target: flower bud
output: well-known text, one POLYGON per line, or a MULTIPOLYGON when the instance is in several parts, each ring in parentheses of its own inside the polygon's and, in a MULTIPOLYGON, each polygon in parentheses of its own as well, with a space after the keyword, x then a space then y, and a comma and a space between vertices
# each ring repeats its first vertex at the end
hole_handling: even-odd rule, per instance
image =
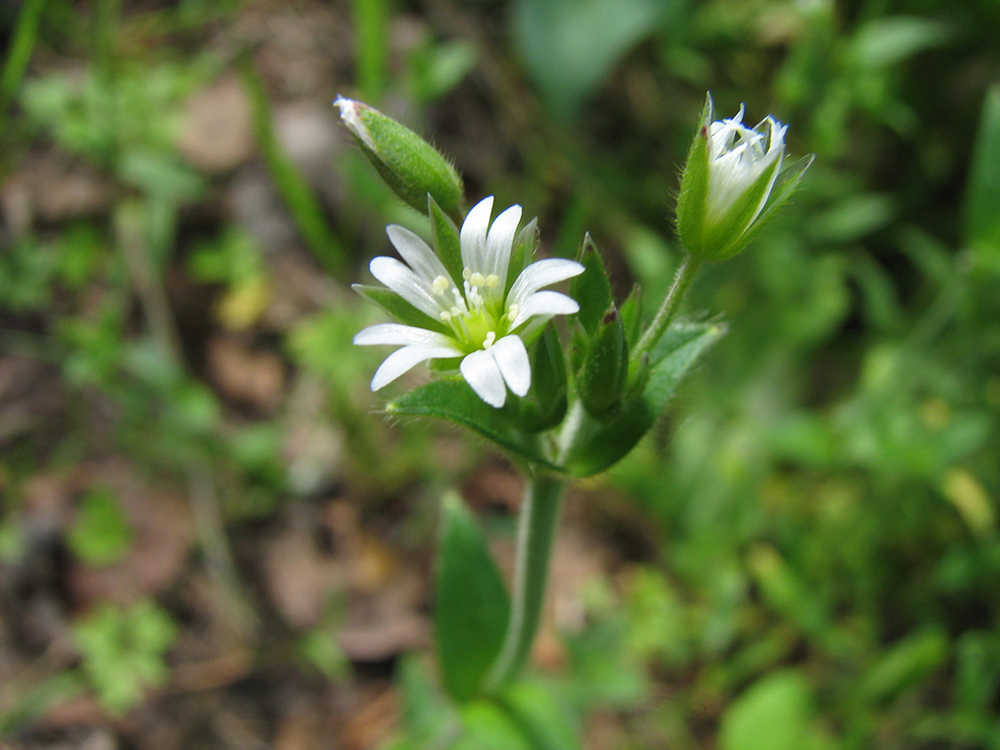
POLYGON ((445 213, 454 218, 460 217, 464 188, 461 178, 453 165, 430 144, 411 130, 364 103, 339 96, 334 104, 339 108, 342 121, 355 137, 362 151, 386 182, 400 198, 419 211, 427 214, 429 193, 445 213))
POLYGON ((614 416, 620 408, 627 383, 628 369, 628 349, 622 317, 613 303, 591 338, 586 356, 577 378, 579 394, 584 407, 589 414, 598 419, 605 419, 614 416))
POLYGON ((567 410, 567 376, 563 348, 554 327, 548 324, 539 337, 529 348, 529 355, 531 364, 532 380, 528 393, 518 401, 518 413, 517 422, 519 426, 529 432, 540 432, 555 427, 561 423, 567 410))
POLYGON ((693 255, 703 260, 720 261, 739 253, 771 218, 775 212, 789 197, 812 160, 811 156, 790 166, 783 163, 786 127, 769 116, 752 130, 742 124, 743 108, 731 119, 713 121, 713 104, 709 95, 702 116, 702 125, 694 140, 682 176, 677 208, 677 228, 684 246, 693 255))

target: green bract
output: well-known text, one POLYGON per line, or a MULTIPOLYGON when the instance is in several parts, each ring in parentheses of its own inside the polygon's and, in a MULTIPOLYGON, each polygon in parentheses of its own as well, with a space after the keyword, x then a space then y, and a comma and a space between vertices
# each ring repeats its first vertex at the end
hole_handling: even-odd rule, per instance
POLYGON ((460 217, 464 190, 462 179, 452 164, 425 140, 411 130, 364 103, 339 96, 334 104, 339 108, 343 122, 355 137, 362 151, 386 182, 398 196, 420 212, 427 213, 429 193, 444 212, 454 218, 460 217))
POLYGON ((677 226, 682 242, 691 254, 704 260, 720 261, 739 253, 772 217, 774 213, 789 197, 812 160, 811 156, 790 165, 784 163, 784 138, 787 128, 769 116, 752 130, 742 124, 743 108, 731 119, 713 121, 713 105, 710 95, 703 111, 701 127, 693 142, 683 174, 677 208, 677 226))

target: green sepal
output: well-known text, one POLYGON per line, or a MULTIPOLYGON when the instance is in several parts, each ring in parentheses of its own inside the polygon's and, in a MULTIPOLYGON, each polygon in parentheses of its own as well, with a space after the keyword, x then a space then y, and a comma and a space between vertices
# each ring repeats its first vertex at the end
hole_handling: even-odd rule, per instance
POLYGON ((514 240, 508 267, 505 295, 509 292, 514 282, 527 265, 533 260, 540 241, 539 237, 538 222, 537 217, 526 224, 520 231, 514 240))
POLYGON ((620 310, 628 344, 631 349, 638 341, 642 332, 642 304, 641 287, 635 283, 630 293, 621 306, 620 310))
POLYGON ((776 213, 788 200, 797 187, 805 172, 814 160, 815 155, 808 155, 799 159, 789 165, 784 166, 777 177, 767 204, 742 237, 742 249, 759 234, 759 232, 767 226, 776 213))
POLYGON ((398 322, 446 334, 451 333, 444 323, 429 316, 414 307, 408 302, 389 289, 382 287, 358 284, 353 284, 352 289, 360 295, 383 309, 398 322))
POLYGON ((722 216, 710 221, 706 218, 707 227, 704 234, 703 247, 697 251, 687 248, 693 254, 705 260, 716 262, 727 259, 737 254, 745 248, 749 241, 749 230, 754 220, 754 216, 768 192, 776 172, 780 167, 779 161, 775 160, 734 202, 722 216))
POLYGON ((464 191, 462 180, 456 169, 438 150, 412 130, 375 109, 360 102, 349 102, 355 108, 356 122, 347 117, 342 117, 356 139, 362 151, 389 186, 400 198, 422 213, 428 210, 427 195, 432 195, 438 204, 449 216, 460 217, 464 191))
POLYGON ((461 285, 464 265, 461 254, 460 235, 456 226, 437 203, 432 195, 427 194, 427 209, 431 224, 433 246, 436 253, 456 284, 461 285))
POLYGON ((457 493, 448 493, 444 498, 435 583, 435 637, 444 688, 453 699, 460 702, 467 701, 478 694, 485 675, 500 650, 505 635, 510 609, 509 598, 501 576, 490 554, 481 530, 457 493))
POLYGON ((518 415, 517 420, 519 426, 526 431, 534 433, 541 432, 555 427, 561 423, 567 410, 567 374, 563 346, 553 325, 546 325, 542 333, 529 349, 532 376, 530 388, 526 396, 517 400, 518 415))
POLYGON ((624 326, 618 310, 612 303, 592 335, 586 357, 577 377, 577 386, 581 401, 588 414, 599 420, 609 420, 620 408, 625 390, 628 374, 628 349, 624 326))
POLYGON ((606 312, 613 302, 610 280, 602 259, 589 233, 584 238, 578 260, 584 267, 584 271, 572 280, 569 295, 581 305, 577 317, 589 335, 593 335, 606 312))
POLYGON ((692 143, 682 175, 676 210, 676 220, 678 233, 687 250, 694 252, 693 248, 702 249, 705 244, 710 153, 709 148, 709 130, 712 114, 712 102, 709 94, 701 118, 701 126, 692 143))
POLYGON ((535 436, 519 428, 516 422, 516 407, 509 403, 501 409, 496 409, 482 401, 462 378, 453 377, 434 381, 421 386, 386 404, 386 410, 390 415, 439 417, 469 428, 503 448, 534 465, 558 471, 559 467, 552 463, 542 452, 535 436))
POLYGON ((576 438, 567 453, 565 471, 576 477, 592 476, 609 468, 627 455, 650 429, 664 411, 679 382, 701 355, 725 333, 724 326, 717 324, 680 324, 672 327, 650 353, 650 369, 649 378, 642 395, 609 422, 604 423, 585 417, 576 438))

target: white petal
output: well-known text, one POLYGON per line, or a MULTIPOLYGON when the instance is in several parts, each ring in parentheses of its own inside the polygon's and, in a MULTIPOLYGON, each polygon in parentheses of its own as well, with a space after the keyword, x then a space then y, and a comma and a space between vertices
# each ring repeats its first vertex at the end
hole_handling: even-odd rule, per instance
MULTIPOLYGON (((355 334, 353 341, 354 345, 417 345, 443 347, 453 346, 452 341, 449 337, 441 333, 417 327, 393 323, 372 325, 355 334)), ((456 349, 456 355, 460 353, 456 349)))
POLYGON ((483 272, 482 268, 485 252, 487 233, 494 200, 492 196, 482 200, 470 210, 463 223, 460 233, 460 242, 463 265, 475 271, 483 272))
POLYGON ((515 205, 508 208, 497 217, 490 228, 486 242, 486 260, 488 268, 482 271, 486 275, 495 274, 499 277, 501 290, 506 288, 507 273, 515 234, 522 215, 521 205, 515 205))
POLYGON ((512 286, 507 299, 509 304, 513 303, 522 306, 529 297, 543 287, 574 277, 583 272, 584 268, 579 262, 558 258, 540 260, 531 264, 522 271, 512 286))
POLYGON ((427 282, 423 280, 402 262, 394 258, 384 256, 380 256, 373 259, 370 264, 370 270, 374 277, 383 284, 419 310, 436 319, 444 309, 440 303, 434 297, 427 282))
POLYGON ((533 317, 540 316, 547 318, 554 315, 573 314, 579 311, 579 306, 577 302, 565 294, 551 291, 541 291, 533 294, 521 305, 517 315, 511 324, 511 329, 515 329, 533 317))
POLYGON ((516 335, 509 335, 502 338, 487 350, 495 358, 501 374, 512 392, 519 396, 525 396, 531 384, 531 369, 527 351, 521 338, 516 335))
POLYGON ((403 259, 417 275, 430 284, 439 276, 443 276, 451 281, 450 276, 441 261, 429 246, 417 235, 411 231, 398 225, 389 225, 386 230, 390 240, 403 259))
POLYGON ((387 385, 420 363, 427 360, 454 357, 458 354, 453 349, 429 346, 406 346, 389 355, 382 363, 375 373, 371 383, 371 390, 376 391, 387 385))
POLYGON ((479 397, 488 404, 496 408, 502 407, 506 399, 506 386, 497 362, 488 350, 480 350, 470 354, 463 359, 460 365, 461 374, 479 397))

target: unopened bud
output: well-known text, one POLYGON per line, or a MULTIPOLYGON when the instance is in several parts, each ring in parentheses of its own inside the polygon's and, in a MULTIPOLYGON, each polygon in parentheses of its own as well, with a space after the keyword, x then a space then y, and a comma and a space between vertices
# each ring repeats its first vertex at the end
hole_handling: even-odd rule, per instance
POLYGON ((598 419, 606 419, 615 415, 620 408, 627 381, 628 371, 628 348, 622 319, 613 303, 591 338, 586 356, 577 378, 579 394, 584 407, 589 414, 598 419))
POLYGON ((400 198, 419 211, 426 214, 428 210, 428 195, 431 195, 445 213, 454 218, 459 217, 464 191, 462 180, 455 168, 441 153, 413 131, 364 103, 339 96, 335 102, 345 125, 355 137, 362 151, 386 182, 400 198))

